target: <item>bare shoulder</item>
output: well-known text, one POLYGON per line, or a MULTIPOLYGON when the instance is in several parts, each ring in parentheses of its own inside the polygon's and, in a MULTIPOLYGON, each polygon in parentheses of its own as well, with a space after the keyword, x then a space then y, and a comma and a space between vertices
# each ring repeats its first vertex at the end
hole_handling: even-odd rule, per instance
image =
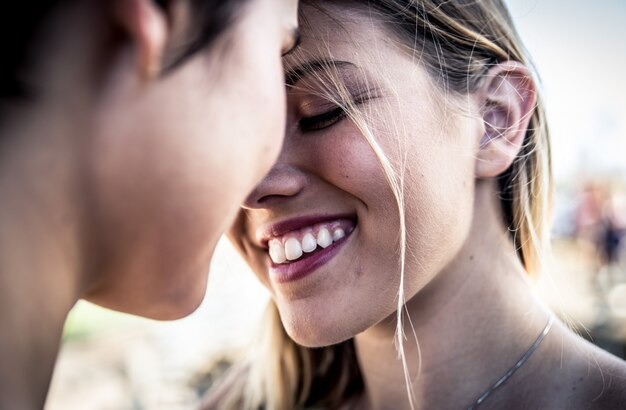
POLYGON ((589 358, 589 389, 581 389, 587 395, 586 400, 589 404, 589 408, 606 409, 626 409, 626 362, 594 346, 593 345, 589 358))
POLYGON ((579 337, 572 335, 571 346, 563 348, 563 354, 559 373, 561 378, 558 391, 554 397, 560 403, 553 408, 581 409, 626 409, 626 362, 617 357, 612 355, 579 337))
POLYGON ((240 363, 232 366, 207 392, 203 398, 200 408, 201 410, 234 409, 240 408, 240 402, 234 393, 242 391, 246 381, 249 371, 249 365, 245 363, 240 363))

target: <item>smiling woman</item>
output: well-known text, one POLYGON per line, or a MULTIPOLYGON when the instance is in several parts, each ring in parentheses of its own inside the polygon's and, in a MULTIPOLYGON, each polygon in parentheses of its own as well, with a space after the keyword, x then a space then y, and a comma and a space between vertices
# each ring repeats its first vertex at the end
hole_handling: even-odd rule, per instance
POLYGON ((549 226, 551 179, 548 134, 537 86, 507 11, 501 1, 309 1, 301 8, 302 46, 285 59, 288 85, 287 136, 277 163, 246 200, 230 236, 272 297, 258 350, 207 397, 206 408, 287 409, 296 408, 421 409, 462 408, 617 408, 626 398, 626 365, 574 335, 535 297, 529 282, 541 273, 549 226))

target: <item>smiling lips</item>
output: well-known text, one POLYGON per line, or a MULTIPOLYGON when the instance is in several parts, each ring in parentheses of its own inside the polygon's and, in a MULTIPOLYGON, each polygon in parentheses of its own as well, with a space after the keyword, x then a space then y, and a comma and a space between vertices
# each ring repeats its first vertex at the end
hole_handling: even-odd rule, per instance
POLYGON ((288 264, 298 260, 305 254, 309 254, 327 248, 334 243, 340 241, 354 230, 355 223, 348 219, 338 219, 336 220, 323 222, 290 232, 284 235, 270 239, 268 243, 270 258, 275 265, 288 264))

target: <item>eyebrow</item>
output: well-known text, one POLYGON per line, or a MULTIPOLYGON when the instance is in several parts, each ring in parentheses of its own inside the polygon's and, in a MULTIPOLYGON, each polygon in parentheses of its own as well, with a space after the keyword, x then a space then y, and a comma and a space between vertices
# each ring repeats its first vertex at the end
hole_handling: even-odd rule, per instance
POLYGON ((293 86, 302 78, 311 73, 318 71, 322 71, 334 66, 337 67, 349 66, 356 67, 353 63, 347 61, 323 59, 316 59, 295 67, 295 68, 288 70, 285 76, 285 83, 287 87, 293 86))

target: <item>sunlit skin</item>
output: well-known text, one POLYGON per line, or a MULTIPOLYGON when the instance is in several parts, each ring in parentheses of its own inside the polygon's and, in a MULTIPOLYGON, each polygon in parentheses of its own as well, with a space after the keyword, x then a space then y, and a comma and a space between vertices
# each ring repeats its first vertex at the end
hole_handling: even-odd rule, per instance
POLYGON ((151 0, 120 0, 101 2, 69 2, 50 14, 33 52, 33 62, 27 78, 37 86, 36 98, 3 102, 0 147, 0 329, 0 408, 25 409, 42 408, 66 315, 77 300, 82 297, 106 307, 155 319, 175 319, 189 314, 199 305, 205 292, 209 264, 217 239, 232 221, 241 202, 276 159, 284 136, 285 96, 281 55, 293 47, 297 22, 297 0, 250 0, 234 12, 233 24, 212 44, 167 73, 161 73, 196 31, 196 19, 187 1, 173 2, 166 10, 151 0))
MULTIPOLYGON (((410 54, 396 46, 387 30, 370 14, 324 3, 324 13, 310 7, 302 7, 308 24, 303 27, 302 48, 286 60, 287 72, 300 71, 301 62, 336 60, 337 76, 365 114, 369 128, 396 168, 405 163, 404 188, 407 242, 405 285, 407 308, 421 351, 417 348, 411 327, 405 326, 405 349, 417 409, 466 409, 520 358, 545 327, 550 313, 534 295, 502 219, 496 178, 509 167, 521 148, 536 94, 531 74, 521 63, 505 62, 490 68, 483 85, 471 95, 444 94, 410 54)), ((279 310, 285 330, 298 344, 313 347, 337 343, 354 337, 365 386, 364 394, 351 404, 360 409, 409 409, 404 373, 394 345, 399 274, 399 220, 396 201, 375 154, 357 126, 342 116, 312 128, 309 119, 334 108, 332 103, 318 96, 325 91, 313 72, 305 74, 288 92, 288 123, 286 139, 277 163, 248 198, 230 235, 262 283, 268 288, 279 310), (316 215, 350 215, 357 225, 335 257, 301 279, 285 282, 276 279, 266 245, 259 240, 259 233, 285 221, 316 215)), ((624 400, 625 364, 585 342, 557 323, 539 348, 509 384, 480 408, 607 408, 624 400)))

